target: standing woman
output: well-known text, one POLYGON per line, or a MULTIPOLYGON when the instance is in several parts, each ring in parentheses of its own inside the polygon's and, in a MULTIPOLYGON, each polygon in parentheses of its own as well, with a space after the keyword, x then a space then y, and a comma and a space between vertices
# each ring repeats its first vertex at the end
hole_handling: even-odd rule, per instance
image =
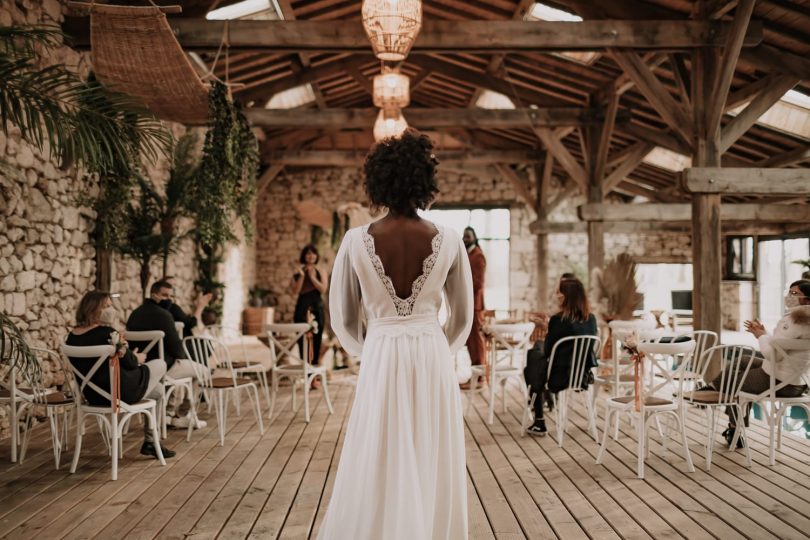
MULTIPOLYGON (((296 271, 293 277, 291 286, 293 294, 298 295, 294 315, 294 322, 299 323, 309 322, 308 313, 311 313, 317 324, 317 330, 313 337, 313 364, 319 364, 320 349, 324 325, 324 306, 322 295, 327 289, 326 281, 322 276, 316 266, 319 261, 319 255, 315 245, 309 244, 302 249, 299 261, 302 266, 296 271)), ((299 342, 299 351, 303 359, 303 338, 299 342)))

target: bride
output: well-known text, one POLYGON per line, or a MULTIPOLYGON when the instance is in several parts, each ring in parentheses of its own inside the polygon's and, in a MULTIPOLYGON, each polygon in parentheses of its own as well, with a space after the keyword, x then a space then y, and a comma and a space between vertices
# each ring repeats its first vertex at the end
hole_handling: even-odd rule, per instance
POLYGON ((337 255, 331 282, 330 311, 332 328, 349 355, 361 357, 361 368, 332 496, 317 538, 367 540, 467 539, 467 489, 462 408, 452 355, 465 343, 472 324, 472 283, 467 254, 458 233, 417 217, 417 210, 426 208, 437 192, 435 159, 430 138, 408 129, 400 138, 387 139, 373 147, 364 164, 365 188, 373 205, 388 208, 388 215, 375 223, 347 231, 337 255), (444 292, 449 315, 443 329, 437 320, 444 292))

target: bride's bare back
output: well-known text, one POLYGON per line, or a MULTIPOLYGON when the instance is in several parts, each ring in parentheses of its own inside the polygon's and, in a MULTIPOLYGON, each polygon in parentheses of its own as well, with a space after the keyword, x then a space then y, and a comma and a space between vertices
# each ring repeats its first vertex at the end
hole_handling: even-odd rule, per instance
POLYGON ((393 283, 397 296, 403 299, 408 298, 411 294, 413 282, 421 275, 424 261, 432 254, 431 242, 438 232, 433 224, 420 218, 394 217, 388 216, 370 225, 368 231, 374 239, 375 250, 382 263, 385 272, 393 283))

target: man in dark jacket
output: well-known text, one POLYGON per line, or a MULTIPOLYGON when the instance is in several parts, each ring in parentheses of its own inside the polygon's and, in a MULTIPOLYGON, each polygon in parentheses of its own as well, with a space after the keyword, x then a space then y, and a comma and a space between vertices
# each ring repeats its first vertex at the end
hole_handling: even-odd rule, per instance
MULTIPOLYGON (((193 335, 192 331, 202 319, 202 313, 211 301, 212 297, 212 293, 207 293, 199 296, 195 304, 195 310, 193 314, 187 314, 179 305, 174 302, 174 298, 170 298, 171 302, 168 306, 168 310, 172 316, 175 322, 183 322, 183 328, 182 337, 188 337, 193 335)), ((166 276, 159 280, 165 282, 173 287, 174 283, 174 276, 166 276)))
MULTIPOLYGON (((187 358, 183 348, 181 338, 176 329, 174 319, 168 309, 172 302, 172 285, 162 280, 154 283, 150 289, 150 296, 137 308, 130 315, 125 328, 130 331, 154 331, 158 330, 164 332, 164 359, 167 365, 167 376, 176 379, 191 377, 195 382, 199 382, 198 369, 205 369, 202 365, 187 358)), ((176 427, 186 427, 191 419, 187 418, 173 418, 170 423, 176 427)), ((159 354, 158 347, 153 347, 147 355, 147 361, 157 358, 159 354)), ((130 341, 130 346, 143 349, 147 344, 130 341)), ((203 421, 197 420, 197 428, 205 427, 203 421)), ((174 416, 173 411, 169 411, 167 406, 167 415, 174 416)))

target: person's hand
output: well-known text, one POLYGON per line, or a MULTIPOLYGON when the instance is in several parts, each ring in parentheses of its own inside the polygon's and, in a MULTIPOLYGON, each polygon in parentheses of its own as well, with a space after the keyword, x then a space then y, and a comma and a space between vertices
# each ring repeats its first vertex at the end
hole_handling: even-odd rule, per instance
POLYGON ((544 330, 548 330, 548 324, 549 318, 547 314, 538 314, 533 316, 528 319, 538 327, 544 330))
POLYGON ((146 354, 144 353, 139 352, 138 348, 137 348, 132 351, 132 352, 135 357, 136 357, 138 364, 144 364, 146 361, 146 354))
POLYGON ((744 323, 745 329, 757 338, 758 338, 767 333, 763 324, 757 320, 752 321, 745 321, 744 323))
POLYGON ((196 309, 201 310, 208 306, 212 299, 213 293, 209 292, 198 297, 196 303, 196 309))

